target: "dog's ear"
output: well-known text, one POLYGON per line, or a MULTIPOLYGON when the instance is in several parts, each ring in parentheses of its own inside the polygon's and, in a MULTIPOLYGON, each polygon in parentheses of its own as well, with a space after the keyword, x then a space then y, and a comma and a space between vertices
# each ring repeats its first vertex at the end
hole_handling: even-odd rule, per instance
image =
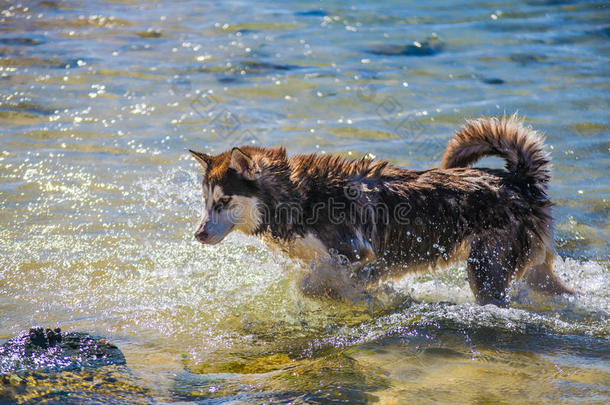
POLYGON ((199 152, 192 150, 189 149, 189 151, 198 162, 200 163, 204 170, 204 174, 208 170, 211 163, 212 157, 204 153, 199 152))
POLYGON ((231 158, 229 167, 233 169, 246 178, 250 180, 254 180, 260 176, 260 170, 258 166, 250 156, 245 153, 239 148, 236 147, 231 150, 231 158))

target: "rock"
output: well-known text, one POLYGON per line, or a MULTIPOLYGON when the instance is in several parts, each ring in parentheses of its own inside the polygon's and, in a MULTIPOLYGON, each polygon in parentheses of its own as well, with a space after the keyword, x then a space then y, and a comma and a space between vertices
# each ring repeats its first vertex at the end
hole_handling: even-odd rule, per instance
POLYGON ((522 65, 527 65, 538 62, 544 61, 546 58, 546 56, 541 54, 537 54, 518 52, 510 55, 509 58, 512 61, 518 63, 522 65))
POLYGON ((35 39, 23 37, 19 37, 15 38, 4 38, 0 39, 0 43, 2 44, 20 46, 34 46, 38 45, 42 43, 42 41, 35 39))
POLYGON ((294 14, 295 16, 312 17, 322 17, 327 16, 326 12, 320 9, 314 9, 310 10, 295 12, 294 14))
POLYGON ((416 42, 406 45, 379 45, 366 50, 366 52, 376 55, 383 56, 413 56, 417 57, 426 56, 432 56, 438 54, 442 49, 442 44, 435 44, 425 41, 420 43, 416 42))
POLYGON ((0 375, 7 375, 23 371, 34 372, 32 371, 53 372, 72 370, 90 369, 108 365, 125 365, 125 359, 123 354, 116 346, 105 339, 92 336, 86 333, 76 332, 63 332, 58 328, 53 330, 37 327, 21 334, 0 345, 0 375))
POLYGON ((502 79, 498 78, 485 78, 483 77, 479 79, 483 82, 483 83, 493 85, 500 85, 505 83, 506 82, 502 79))
POLYGON ((278 64, 256 61, 242 61, 239 65, 239 70, 243 70, 249 73, 260 73, 268 71, 286 71, 293 70, 297 68, 297 66, 284 64, 278 64))
POLYGON ((141 385, 126 366, 123 354, 117 347, 105 339, 78 332, 63 332, 58 328, 53 330, 37 327, 24 332, 0 345, 0 404, 26 403, 33 404, 37 403, 75 405, 87 403, 120 404, 151 404, 155 401, 150 397, 148 389, 141 385))
POLYGON ((159 38, 163 35, 162 34, 161 30, 157 29, 150 28, 144 31, 136 32, 136 35, 142 38, 159 38))

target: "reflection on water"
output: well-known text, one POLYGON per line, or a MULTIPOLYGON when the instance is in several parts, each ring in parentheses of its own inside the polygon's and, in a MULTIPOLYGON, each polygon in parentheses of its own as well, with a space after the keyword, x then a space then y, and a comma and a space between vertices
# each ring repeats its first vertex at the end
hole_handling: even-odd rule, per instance
POLYGON ((117 402, 184 401, 211 399, 266 403, 470 402, 606 402, 609 396, 608 189, 607 6, 602 2, 465 3, 446 8, 444 2, 363 4, 287 2, 154 2, 25 1, 19 4, 0 2, 0 338, 4 340, 35 324, 85 331, 108 337, 123 350, 129 368, 4 378, 0 384, 0 398, 117 402), (392 285, 402 304, 382 310, 302 297, 295 285, 300 268, 257 240, 236 233, 218 246, 202 246, 191 238, 200 213, 197 167, 185 150, 191 146, 214 153, 239 143, 285 144, 291 153, 318 151, 358 157, 370 154, 413 169, 437 165, 447 139, 464 118, 518 110, 546 134, 555 163, 551 194, 556 204, 557 273, 586 295, 549 301, 516 284, 511 309, 475 306, 461 265, 441 272, 408 277, 392 285))

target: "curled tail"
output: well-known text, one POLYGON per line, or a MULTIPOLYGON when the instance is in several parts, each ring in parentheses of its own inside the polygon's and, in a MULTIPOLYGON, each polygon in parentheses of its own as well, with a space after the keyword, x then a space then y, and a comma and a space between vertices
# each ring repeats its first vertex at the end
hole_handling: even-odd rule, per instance
POLYGON ((545 151, 542 137, 530 127, 526 127, 516 115, 499 118, 483 118, 467 121, 466 125, 457 131, 453 139, 449 141, 448 146, 443 155, 441 165, 444 169, 469 166, 485 156, 497 156, 506 159, 506 170, 513 175, 516 182, 523 184, 540 197, 546 198, 546 192, 550 178, 551 166, 549 154, 545 151))

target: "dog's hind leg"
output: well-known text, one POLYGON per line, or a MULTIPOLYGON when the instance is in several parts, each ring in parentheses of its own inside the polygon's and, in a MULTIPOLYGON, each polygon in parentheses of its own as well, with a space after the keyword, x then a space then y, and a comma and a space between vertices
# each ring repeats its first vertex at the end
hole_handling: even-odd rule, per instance
POLYGON ((529 287, 538 292, 554 295, 569 294, 575 294, 576 291, 565 285, 563 281, 553 272, 553 264, 555 256, 553 252, 549 249, 547 249, 545 259, 543 263, 531 267, 527 270, 522 279, 529 287))
POLYGON ((503 307, 508 306, 507 288, 518 267, 518 256, 511 238, 488 234, 474 239, 471 244, 470 253, 467 259, 467 267, 470 286, 475 296, 476 300, 480 305, 493 304, 503 307))

